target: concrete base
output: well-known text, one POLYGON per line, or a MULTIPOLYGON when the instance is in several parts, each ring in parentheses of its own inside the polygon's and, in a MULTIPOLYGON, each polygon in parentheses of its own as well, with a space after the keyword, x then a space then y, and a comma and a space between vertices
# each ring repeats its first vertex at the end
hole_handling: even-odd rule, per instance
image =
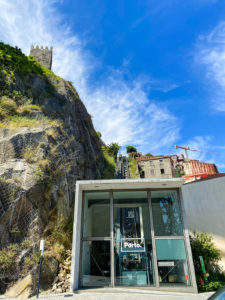
MULTIPOLYGON (((64 300, 68 299, 75 300, 160 300, 164 299, 169 300, 205 300, 209 298, 214 292, 204 293, 200 294, 182 293, 177 293, 147 290, 140 290, 120 288, 101 288, 99 289, 78 290, 76 293, 52 294, 42 295, 39 296, 40 299, 64 300)), ((6 298, 0 297, 0 299, 10 299, 6 298)), ((36 297, 33 297, 29 299, 36 299, 36 297)))

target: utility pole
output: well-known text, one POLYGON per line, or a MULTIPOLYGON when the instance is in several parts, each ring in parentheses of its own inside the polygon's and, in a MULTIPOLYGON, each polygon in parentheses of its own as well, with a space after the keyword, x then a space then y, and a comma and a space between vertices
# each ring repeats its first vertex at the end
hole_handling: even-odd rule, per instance
POLYGON ((39 274, 36 290, 36 298, 40 297, 39 296, 40 279, 41 277, 42 264, 43 260, 44 249, 44 245, 45 241, 43 240, 42 240, 40 242, 40 249, 41 253, 40 262, 39 274))

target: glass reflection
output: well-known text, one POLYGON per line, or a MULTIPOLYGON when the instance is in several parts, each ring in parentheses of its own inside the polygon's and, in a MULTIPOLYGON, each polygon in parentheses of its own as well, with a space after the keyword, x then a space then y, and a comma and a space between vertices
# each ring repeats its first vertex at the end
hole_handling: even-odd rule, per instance
POLYGON ((114 206, 113 210, 114 214, 114 247, 115 269, 115 285, 124 286, 139 286, 152 285, 154 281, 151 232, 150 227, 148 199, 147 198, 147 192, 143 191, 132 191, 128 192, 113 192, 114 206))
POLYGON ((172 235, 177 236, 183 236, 183 228, 181 220, 178 199, 178 194, 176 190, 172 190, 170 191, 152 191, 151 194, 152 205, 153 219, 155 236, 168 236, 172 235))
POLYGON ((83 233, 83 237, 109 237, 110 235, 110 201, 109 192, 97 192, 93 193, 89 192, 90 193, 85 193, 84 206, 84 218, 83 233))
POLYGON ((187 261, 184 240, 182 239, 161 239, 156 241, 157 263, 158 267, 159 279, 160 285, 167 284, 177 284, 190 285, 190 281, 187 261))

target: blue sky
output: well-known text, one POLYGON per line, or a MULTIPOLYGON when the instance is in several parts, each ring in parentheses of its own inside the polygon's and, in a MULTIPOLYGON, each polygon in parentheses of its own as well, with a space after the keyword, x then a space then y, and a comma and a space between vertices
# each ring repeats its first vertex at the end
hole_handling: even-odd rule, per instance
POLYGON ((221 171, 225 171, 225 105, 225 1, 213 0, 146 0, 138 1, 124 0, 67 0, 61 1, 45 0, 0 0, 0 40, 19 47, 28 55, 31 44, 54 46, 53 71, 68 80, 72 81, 93 119, 95 128, 102 133, 103 139, 106 143, 117 142, 124 147, 128 145, 135 145, 142 153, 165 154, 179 153, 174 148, 174 144, 185 145, 202 150, 208 153, 190 152, 190 156, 197 159, 216 163, 221 171))

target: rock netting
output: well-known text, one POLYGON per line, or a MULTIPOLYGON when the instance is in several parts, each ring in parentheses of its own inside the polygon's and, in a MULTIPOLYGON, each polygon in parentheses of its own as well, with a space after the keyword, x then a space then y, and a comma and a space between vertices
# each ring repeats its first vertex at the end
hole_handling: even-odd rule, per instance
MULTIPOLYGON (((95 130, 90 116, 71 83, 59 78, 32 73, 23 76, 16 74, 10 79, 0 75, 0 86, 1 98, 6 79, 11 80, 5 93, 9 103, 13 102, 16 107, 25 103, 34 106, 30 111, 24 111, 24 115, 16 116, 18 120, 17 126, 11 127, 6 124, 5 128, 0 127, 0 251, 5 248, 5 252, 13 254, 13 259, 10 265, 6 259, 4 264, 0 264, 0 293, 4 293, 8 286, 22 277, 24 266, 30 271, 33 265, 37 265, 35 254, 39 245, 39 241, 49 221, 50 212, 56 210, 55 223, 59 220, 68 220, 72 215, 75 192, 75 184, 77 180, 101 178, 101 174, 104 167, 104 157, 101 149, 102 143, 95 130), (25 242, 23 251, 20 246, 25 242), (40 111, 36 111, 34 107, 39 107, 40 111), (24 119, 28 125, 23 125, 24 119), (19 94, 18 99, 13 96, 19 94), (12 244, 13 248, 9 248, 12 244)), ((23 272, 23 276, 28 275, 23 272)))
POLYGON ((60 268, 58 276, 55 279, 53 283, 52 292, 53 293, 59 293, 70 292, 70 288, 71 268, 71 262, 72 252, 69 250, 67 250, 67 256, 66 260, 62 263, 60 263, 59 268, 60 268))

